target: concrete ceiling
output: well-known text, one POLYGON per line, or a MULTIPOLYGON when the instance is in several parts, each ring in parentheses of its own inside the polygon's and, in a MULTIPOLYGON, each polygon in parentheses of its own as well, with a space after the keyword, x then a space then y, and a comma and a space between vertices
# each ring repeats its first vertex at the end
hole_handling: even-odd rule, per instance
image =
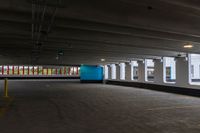
POLYGON ((116 63, 141 58, 158 58, 164 56, 177 56, 178 54, 195 53, 200 53, 200 0, 22 0, 18 1, 14 0, 2 0, 0 4, 0 64, 93 64, 116 63), (195 46, 190 49, 183 49, 185 43, 190 43, 195 46), (100 61, 103 57, 106 61, 104 62, 100 61))

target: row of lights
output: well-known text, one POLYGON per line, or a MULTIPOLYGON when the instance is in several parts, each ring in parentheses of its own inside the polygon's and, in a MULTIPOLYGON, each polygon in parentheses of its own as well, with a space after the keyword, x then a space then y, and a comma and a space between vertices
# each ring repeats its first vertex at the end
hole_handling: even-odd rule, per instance
MULTIPOLYGON (((186 44, 182 47, 187 48, 190 49, 188 48, 193 48, 193 45, 190 43, 188 43, 186 44)), ((106 60, 102 58, 101 61, 104 62, 106 60)))
POLYGON ((188 43, 184 45, 184 48, 193 48, 193 45, 190 43, 188 43))

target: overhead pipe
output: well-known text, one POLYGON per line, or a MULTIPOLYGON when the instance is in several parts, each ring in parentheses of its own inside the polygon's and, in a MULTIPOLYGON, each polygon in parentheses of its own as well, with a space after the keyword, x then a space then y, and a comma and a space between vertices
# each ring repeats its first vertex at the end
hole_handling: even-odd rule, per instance
MULTIPOLYGON (((36 40, 36 44, 39 44, 41 40, 40 37, 41 39, 41 31, 43 26, 45 15, 47 8, 47 0, 45 0, 41 16, 40 15, 40 5, 38 0, 37 9, 38 9, 37 12, 38 17, 37 15, 36 18, 37 19, 39 19, 41 17, 39 25, 38 24, 35 26, 34 25, 32 22, 32 39, 34 43, 34 26, 35 28, 36 26, 36 31, 37 35, 35 36, 37 36, 36 40)), ((56 13, 57 13, 57 9, 61 1, 62 0, 58 0, 57 3, 57 4, 53 13, 49 24, 46 32, 46 36, 44 36, 44 40, 43 41, 47 40, 47 36, 50 31, 52 26, 55 19, 56 13)), ((32 3, 32 18, 33 22, 35 18, 34 13, 35 15, 35 8, 32 3)), ((42 47, 38 45, 38 47, 35 47, 40 51, 40 47, 42 47)), ((32 59, 34 55, 33 54, 32 52, 32 59)), ((41 53, 39 52, 38 52, 39 55, 41 53)))
POLYGON ((38 32, 37 41, 37 45, 39 42, 39 40, 41 35, 41 31, 44 19, 47 6, 47 0, 45 0, 45 2, 42 14, 40 23, 38 32))
MULTIPOLYGON (((41 12, 40 13, 41 4, 40 6, 39 1, 40 0, 36 1, 33 0, 32 3, 32 40, 34 47, 35 50, 36 46, 35 44, 38 44, 40 36, 40 34, 42 27, 43 22, 46 10, 46 6, 47 0, 45 0, 44 5, 43 11, 41 12), (36 37, 38 37, 34 39, 35 35, 35 31, 36 33, 36 37), (38 26, 38 22, 40 22, 39 24, 38 26), (35 24, 36 21, 36 26, 35 24), (41 13, 41 17, 40 15, 41 13)), ((35 59, 35 56, 33 52, 31 52, 31 61, 34 60, 36 60, 37 56, 35 59)))
POLYGON ((35 21, 35 3, 34 5, 35 0, 32 0, 32 40, 34 45, 34 27, 35 23, 34 25, 35 21))

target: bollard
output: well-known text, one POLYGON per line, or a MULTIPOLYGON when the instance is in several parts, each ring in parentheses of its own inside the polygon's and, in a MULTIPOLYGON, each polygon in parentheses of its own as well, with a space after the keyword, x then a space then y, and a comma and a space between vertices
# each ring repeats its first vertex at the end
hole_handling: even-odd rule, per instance
POLYGON ((5 98, 9 97, 8 94, 8 80, 7 77, 4 81, 4 96, 5 98))

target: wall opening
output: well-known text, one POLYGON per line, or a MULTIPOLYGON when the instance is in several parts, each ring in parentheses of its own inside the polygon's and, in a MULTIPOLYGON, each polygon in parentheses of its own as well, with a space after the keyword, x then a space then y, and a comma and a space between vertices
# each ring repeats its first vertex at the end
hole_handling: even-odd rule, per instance
POLYGON ((31 66, 25 65, 27 66, 19 65, 21 66, 13 65, 1 65, 0 68, 0 77, 33 77, 40 77, 45 76, 43 77, 49 76, 53 76, 57 77, 64 76, 62 77, 69 76, 79 76, 80 68, 79 66, 31 66))
POLYGON ((131 80, 137 81, 138 79, 138 62, 137 61, 133 61, 131 62, 132 68, 132 73, 131 77, 132 79, 131 80))
POLYGON ((192 84, 196 84, 200 85, 200 54, 189 54, 189 83, 192 84))
POLYGON ((163 58, 163 62, 164 72, 163 70, 164 74, 164 82, 167 83, 175 83, 176 81, 176 63, 174 57, 165 57, 163 58))
POLYGON ((152 59, 145 59, 145 81, 153 82, 154 80, 154 63, 152 59))

